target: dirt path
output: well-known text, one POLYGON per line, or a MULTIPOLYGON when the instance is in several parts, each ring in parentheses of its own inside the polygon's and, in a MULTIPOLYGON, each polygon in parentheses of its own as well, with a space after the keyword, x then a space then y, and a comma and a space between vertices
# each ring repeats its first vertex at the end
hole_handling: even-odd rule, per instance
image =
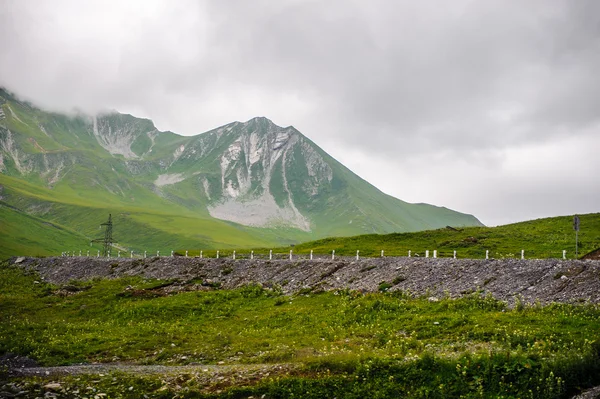
POLYGON ((108 397, 108 389, 126 390, 143 389, 135 394, 144 395, 144 388, 130 386, 130 379, 122 374, 137 377, 149 377, 161 383, 162 387, 153 390, 173 392, 187 391, 190 387, 205 393, 220 393, 231 387, 251 386, 267 378, 292 375, 300 367, 292 364, 245 364, 172 366, 160 365, 141 365, 116 363, 92 364, 51 367, 17 367, 9 368, 9 379, 3 382, 0 374, 0 398, 68 398, 76 397, 101 398, 108 397), (39 377, 32 381, 29 377, 39 377))
POLYGON ((120 372, 141 375, 166 375, 189 374, 204 374, 208 377, 214 378, 223 375, 240 374, 256 376, 265 376, 286 373, 298 367, 292 364, 241 364, 219 365, 189 365, 177 366, 155 365, 141 365, 118 363, 107 363, 105 364, 93 364, 47 367, 30 367, 14 368, 10 370, 10 374, 14 376, 48 376, 83 375, 81 374, 93 375, 108 374, 112 372, 120 372))
MULTIPOLYGON (((86 375, 95 375, 102 377, 117 372, 137 375, 154 376, 160 376, 167 385, 174 385, 169 382, 178 381, 178 376, 187 375, 195 379, 199 385, 203 385, 209 390, 236 385, 249 385, 268 377, 287 375, 298 369, 298 365, 290 364, 241 364, 219 365, 193 365, 177 366, 155 365, 141 365, 118 363, 109 363, 105 364, 94 364, 48 367, 28 367, 14 368, 10 370, 10 375, 14 377, 29 377, 33 376, 51 379, 58 379, 65 376, 86 375)), ((600 399, 600 386, 586 390, 571 399, 600 399)))
POLYGON ((591 389, 589 389, 574 397, 571 399, 599 399, 600 397, 600 386, 598 386, 591 389))

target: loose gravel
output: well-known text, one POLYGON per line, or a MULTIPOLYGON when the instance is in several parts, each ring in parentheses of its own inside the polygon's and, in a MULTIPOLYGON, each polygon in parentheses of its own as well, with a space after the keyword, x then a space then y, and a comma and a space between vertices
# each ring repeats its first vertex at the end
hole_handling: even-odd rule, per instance
POLYGON ((158 257, 143 259, 105 259, 78 257, 24 258, 11 258, 9 262, 24 269, 38 272, 46 281, 61 285, 74 280, 87 281, 96 278, 117 278, 127 276, 140 276, 157 279, 202 282, 207 285, 230 289, 250 284, 260 284, 266 287, 279 287, 286 294, 292 294, 302 291, 313 291, 347 289, 373 292, 386 288, 391 291, 401 290, 415 296, 440 297, 457 297, 475 292, 488 294, 511 305, 516 302, 548 304, 553 302, 572 303, 588 302, 600 304, 600 260, 569 260, 547 259, 541 260, 495 259, 484 260, 474 259, 387 257, 378 258, 305 259, 282 260, 214 258, 158 257))

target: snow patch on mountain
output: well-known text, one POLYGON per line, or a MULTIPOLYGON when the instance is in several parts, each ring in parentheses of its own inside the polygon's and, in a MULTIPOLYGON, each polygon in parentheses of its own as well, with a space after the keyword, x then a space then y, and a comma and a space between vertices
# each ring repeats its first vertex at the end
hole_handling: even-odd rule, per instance
POLYGON ((12 109, 9 105, 5 106, 7 107, 12 117, 21 123, 27 126, 29 126, 28 124, 21 120, 18 116, 12 109))
POLYGON ((38 123, 38 127, 47 137, 51 137, 46 130, 44 126, 40 123, 38 123))
MULTIPOLYGON (((53 172, 52 176, 48 179, 49 186, 50 185, 52 185, 56 183, 60 180, 60 174, 61 172, 64 168, 64 162, 61 161, 56 167, 55 169, 51 168, 47 163, 47 173, 49 173, 53 172)), ((45 162, 47 162, 47 159, 45 155, 44 158, 45 162)))
POLYGON ((178 148, 177 147, 173 154, 174 160, 174 161, 178 159, 184 152, 185 151, 185 147, 182 143, 178 148))
POLYGON ((162 186, 175 184, 184 180, 186 178, 180 173, 177 173, 173 174, 163 174, 159 175, 157 179, 154 181, 154 185, 160 187, 162 186))
POLYGON ((218 204, 209 206, 208 209, 211 216, 220 219, 230 221, 248 226, 259 227, 294 227, 306 231, 310 231, 310 222, 293 206, 279 207, 276 202, 273 196, 267 191, 257 198, 245 201, 238 201, 234 198, 230 198, 218 204))
POLYGON ((27 165, 27 157, 25 154, 21 154, 13 138, 11 131, 7 129, 5 137, 0 137, 0 146, 13 160, 16 169, 22 174, 28 174, 31 170, 31 165, 27 165))
POLYGON ((205 176, 201 181, 205 192, 205 194, 208 200, 211 200, 210 191, 210 186, 208 181, 205 176))
POLYGON ((155 130, 156 131, 151 131, 146 133, 147 137, 151 140, 151 144, 149 150, 148 148, 147 152, 142 155, 141 158, 143 158, 147 155, 151 154, 152 151, 155 145, 155 141, 157 136, 158 136, 159 132, 155 130))

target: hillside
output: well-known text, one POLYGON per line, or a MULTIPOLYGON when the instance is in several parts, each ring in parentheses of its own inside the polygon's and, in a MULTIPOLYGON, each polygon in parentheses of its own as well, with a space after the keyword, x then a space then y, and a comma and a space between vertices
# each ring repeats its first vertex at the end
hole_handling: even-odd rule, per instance
POLYGON ((0 256, 19 254, 47 254, 84 249, 91 239, 101 235, 98 226, 112 213, 115 240, 123 250, 167 252, 174 248, 232 248, 283 245, 330 236, 414 231, 441 227, 446 225, 463 226, 482 225, 475 217, 440 207, 423 204, 410 204, 385 194, 347 169, 293 127, 279 127, 265 117, 254 118, 246 122, 234 122, 202 134, 188 137, 157 130, 152 121, 114 112, 95 116, 78 114, 66 115, 46 112, 0 89, 0 204, 7 220, 24 220, 23 226, 18 223, 7 224, 0 229, 0 256), (28 240, 17 239, 20 231, 27 231, 28 240))
MULTIPOLYGON (((525 258, 561 258, 563 249, 567 251, 567 258, 571 259, 575 257, 575 235, 572 215, 539 219, 495 227, 444 228, 419 232, 386 234, 382 235, 374 234, 349 237, 338 237, 312 241, 296 245, 292 250, 298 254, 307 254, 312 250, 317 254, 329 254, 334 249, 337 255, 354 256, 359 249, 361 256, 380 256, 381 250, 388 256, 407 256, 409 249, 412 256, 424 256, 427 249, 433 257, 433 250, 438 250, 438 257, 451 257, 456 249, 458 258, 484 258, 488 249, 490 258, 513 258, 521 256, 521 250, 525 250, 525 258)), ((579 257, 600 247, 600 213, 580 215, 581 227, 579 234, 579 257)), ((288 253, 289 247, 274 248, 275 252, 288 253)), ((266 251, 258 249, 257 252, 266 251)))

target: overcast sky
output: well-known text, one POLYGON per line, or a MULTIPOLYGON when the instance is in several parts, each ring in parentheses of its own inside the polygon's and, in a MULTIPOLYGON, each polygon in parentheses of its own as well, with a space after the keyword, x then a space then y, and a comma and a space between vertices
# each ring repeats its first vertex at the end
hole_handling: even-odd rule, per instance
POLYGON ((487 226, 543 217, 600 211, 600 7, 600 0, 524 0, 354 1, 347 0, 159 1, 40 1, 0 0, 0 85, 45 108, 60 111, 79 109, 92 113, 112 109, 152 119, 158 128, 186 135, 201 133, 227 123, 264 115, 283 127, 291 124, 356 173, 388 194, 410 202, 424 202, 474 214, 487 226))

